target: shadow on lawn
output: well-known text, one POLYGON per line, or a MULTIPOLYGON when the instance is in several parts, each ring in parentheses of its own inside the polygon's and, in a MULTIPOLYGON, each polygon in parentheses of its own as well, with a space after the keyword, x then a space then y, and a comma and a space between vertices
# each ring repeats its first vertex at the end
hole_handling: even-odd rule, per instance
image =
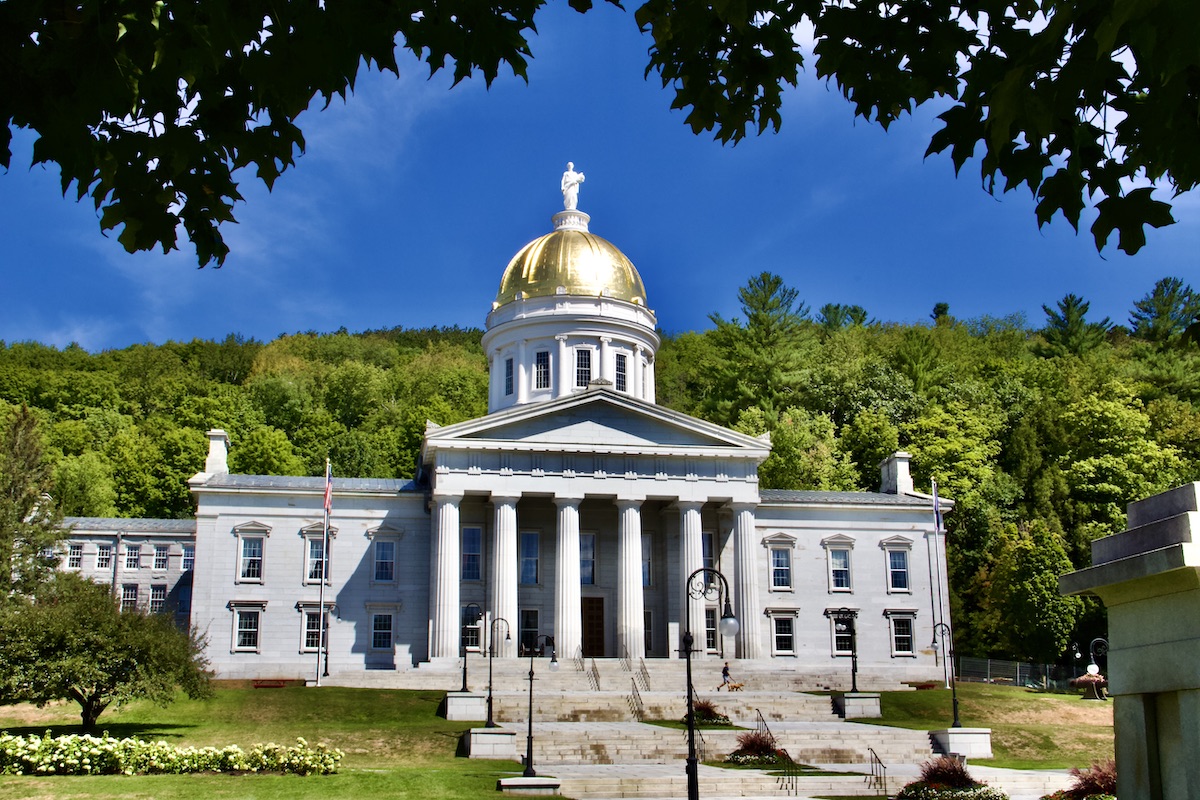
MULTIPOLYGON (((173 724, 150 724, 115 722, 105 725, 102 719, 97 726, 96 736, 106 733, 113 738, 136 738, 158 740, 180 739, 188 729, 195 725, 173 724)), ((1 732, 16 736, 44 735, 48 730, 52 736, 80 735, 86 733, 80 724, 46 724, 6 727, 0 729, 1 732)))

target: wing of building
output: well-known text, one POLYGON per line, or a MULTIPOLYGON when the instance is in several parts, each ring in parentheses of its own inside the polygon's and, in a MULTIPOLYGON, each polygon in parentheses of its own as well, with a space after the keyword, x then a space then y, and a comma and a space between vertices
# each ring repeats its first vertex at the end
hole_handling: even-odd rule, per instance
POLYGON ((129 602, 152 604, 190 582, 190 624, 207 635, 208 657, 220 678, 312 677, 325 632, 328 671, 403 670, 453 665, 464 651, 494 647, 496 658, 516 658, 550 636, 560 656, 679 659, 682 634, 691 630, 699 656, 782 661, 823 671, 856 652, 862 678, 874 685, 941 678, 943 665, 931 643, 935 624, 948 621, 944 544, 930 496, 914 492, 906 453, 884 462, 880 493, 761 490, 756 475, 771 443, 655 405, 654 366, 659 339, 638 270, 617 247, 589 231, 589 216, 572 208, 553 216, 553 230, 522 248, 504 271, 482 340, 490 361, 489 414, 443 428, 429 423, 413 481, 335 477, 328 531, 324 516, 325 479, 229 474, 225 432, 212 430, 206 468, 190 481, 197 503, 196 520, 158 531, 148 520, 74 520, 69 563, 113 584, 129 602), (735 635, 724 636, 717 625, 727 599, 740 624, 735 635), (153 572, 164 546, 188 572, 153 572), (134 565, 132 547, 148 548, 134 565))

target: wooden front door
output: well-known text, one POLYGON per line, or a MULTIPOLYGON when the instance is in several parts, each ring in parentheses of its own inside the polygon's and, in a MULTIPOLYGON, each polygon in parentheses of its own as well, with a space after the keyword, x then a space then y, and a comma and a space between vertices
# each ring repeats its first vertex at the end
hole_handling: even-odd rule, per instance
POLYGON ((582 597, 582 649, 584 657, 604 657, 604 599, 600 597, 582 597))

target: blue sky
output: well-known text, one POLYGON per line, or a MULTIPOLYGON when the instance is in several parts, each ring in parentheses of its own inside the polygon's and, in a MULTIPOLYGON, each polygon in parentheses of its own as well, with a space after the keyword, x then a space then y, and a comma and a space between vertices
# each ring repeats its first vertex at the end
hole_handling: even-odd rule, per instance
POLYGON ((127 255, 114 238, 101 237, 93 208, 61 197, 56 170, 28 169, 31 136, 17 136, 12 169, 0 177, 1 339, 107 349, 136 343, 223 337, 230 332, 267 341, 281 333, 443 325, 482 326, 506 263, 527 241, 550 230, 550 216, 562 208, 558 182, 568 159, 587 176, 578 207, 592 216, 591 230, 618 245, 639 268, 661 327, 668 332, 705 329, 709 313, 738 314, 737 289, 761 270, 779 273, 814 310, 827 302, 858 303, 880 321, 926 321, 935 302, 946 301, 957 318, 1024 313, 1035 326, 1045 319, 1041 308, 1073 291, 1091 302, 1091 316, 1125 323, 1131 306, 1163 276, 1174 275, 1200 289, 1200 196, 1177 198, 1174 227, 1149 232, 1149 245, 1132 258, 1111 246, 1098 255, 1086 227, 1079 236, 1061 219, 1039 231, 1027 192, 991 197, 982 190, 975 161, 956 180, 948 156, 923 157, 937 109, 922 109, 887 132, 853 117, 850 104, 809 70, 785 101, 783 131, 723 147, 708 134, 693 135, 657 78, 643 79, 649 38, 638 33, 632 15, 604 5, 581 17, 559 2, 539 15, 528 84, 503 73, 488 91, 478 79, 453 87, 411 59, 402 60, 402 77, 363 75, 351 100, 300 116, 309 148, 270 194, 245 173, 238 223, 223 228, 232 252, 223 268, 198 270, 188 244, 180 252, 127 255))

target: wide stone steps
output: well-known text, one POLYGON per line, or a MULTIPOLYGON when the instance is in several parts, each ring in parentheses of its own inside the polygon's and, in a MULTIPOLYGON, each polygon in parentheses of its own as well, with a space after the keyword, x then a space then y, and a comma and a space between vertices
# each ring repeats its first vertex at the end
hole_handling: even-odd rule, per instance
MULTIPOLYGON (((701 796, 707 798, 814 796, 878 796, 878 790, 872 788, 865 775, 834 775, 800 776, 790 780, 758 770, 726 770, 700 766, 698 780, 701 796)), ((614 767, 591 770, 584 768, 547 769, 540 774, 553 774, 561 781, 560 794, 580 800, 597 800, 604 798, 687 797, 687 781, 682 762, 647 772, 644 768, 623 773, 614 767)), ((888 793, 893 794, 903 785, 899 780, 888 780, 888 793)))
MULTIPOLYGON (((632 687, 624 692, 557 692, 535 683, 533 714, 535 720, 567 722, 657 720, 681 720, 687 712, 684 686, 673 692, 638 692, 642 708, 635 710, 632 687)), ((698 699, 711 701, 717 710, 738 723, 754 727, 759 710, 767 721, 819 721, 834 718, 829 697, 794 693, 746 692, 698 693, 698 699)), ((528 719, 529 710, 528 688, 524 691, 493 692, 493 714, 498 721, 522 721, 528 719)))
MULTIPOLYGON (((565 723, 540 723, 534 720, 534 764, 626 764, 669 763, 681 761, 687 757, 686 731, 638 723, 599 723, 588 725, 565 723)), ((779 746, 800 763, 869 763, 871 748, 886 763, 920 763, 933 757, 928 735, 920 731, 832 722, 824 725, 789 726, 772 731, 779 746)), ((737 748, 737 739, 745 730, 706 729, 700 732, 703 760, 720 760, 737 748)), ((511 723, 504 726, 524 736, 527 730, 524 725, 511 723)))

